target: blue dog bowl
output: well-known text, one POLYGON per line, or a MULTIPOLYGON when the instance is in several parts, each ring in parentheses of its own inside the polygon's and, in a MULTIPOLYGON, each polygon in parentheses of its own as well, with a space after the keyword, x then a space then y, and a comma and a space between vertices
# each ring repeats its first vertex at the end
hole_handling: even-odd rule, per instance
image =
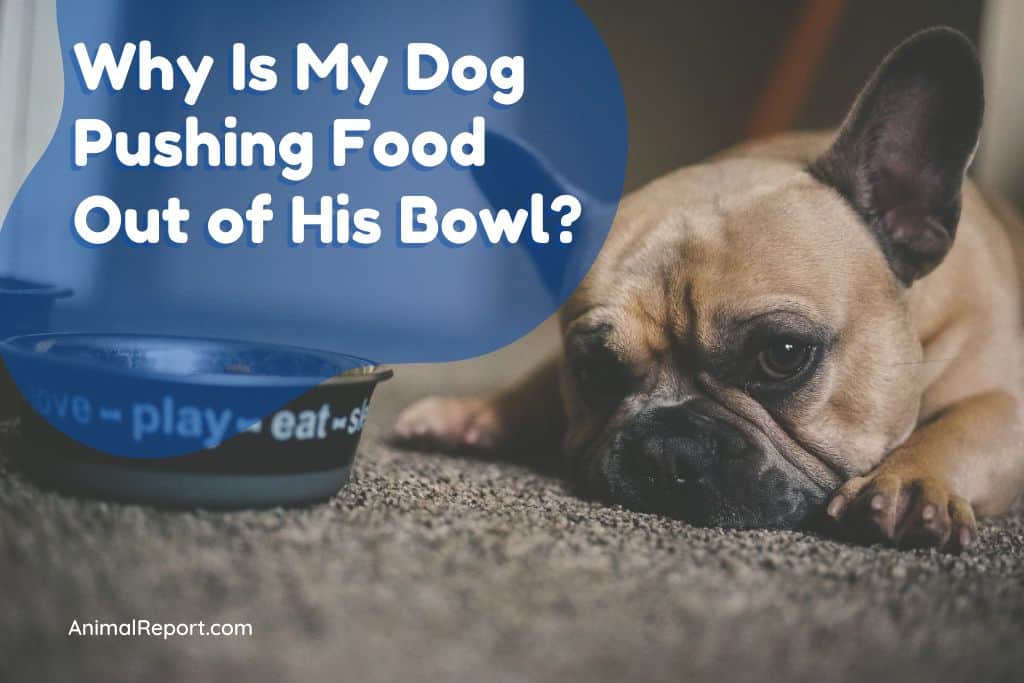
MULTIPOLYGON (((24 334, 45 332, 50 330, 51 316, 54 304, 58 299, 65 298, 73 294, 70 289, 17 278, 0 276, 0 339, 24 334)), ((0 418, 14 417, 17 406, 17 391, 6 370, 0 362, 0 418)))
POLYGON ((21 467, 38 479, 61 490, 97 497, 175 507, 234 508, 292 505, 324 500, 336 493, 347 480, 376 384, 391 377, 392 371, 357 357, 285 346, 221 340, 129 335, 69 334, 38 334, 11 338, 0 346, 9 369, 25 393, 21 405, 21 467), (68 435, 88 433, 92 444, 103 443, 104 451, 87 446, 68 435), (253 415, 258 406, 270 406, 269 415, 253 415), (228 424, 234 435, 221 441, 228 424))
POLYGON ((0 338, 4 338, 31 333, 43 332, 50 329, 50 318, 55 301, 72 295, 70 289, 55 286, 12 277, 0 277, 0 338))

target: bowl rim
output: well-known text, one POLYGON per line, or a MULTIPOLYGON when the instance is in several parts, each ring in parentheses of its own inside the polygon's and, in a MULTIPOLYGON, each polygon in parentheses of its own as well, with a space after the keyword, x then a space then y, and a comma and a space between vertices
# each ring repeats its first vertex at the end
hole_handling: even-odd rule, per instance
POLYGON ((151 380, 192 385, 234 387, 303 387, 375 384, 392 378, 394 370, 362 357, 335 352, 283 344, 257 342, 211 337, 125 333, 80 332, 49 333, 45 332, 12 336, 0 341, 0 354, 5 358, 13 356, 36 362, 46 362, 72 370, 82 370, 141 380, 151 380), (81 339, 117 339, 141 341, 183 342, 227 346, 261 347, 269 350, 313 356, 329 362, 345 359, 359 362, 358 369, 365 371, 349 375, 337 375, 332 377, 201 373, 186 375, 150 370, 134 370, 65 357, 52 357, 21 347, 16 344, 76 338, 81 339))
POLYGON ((57 299, 66 298, 72 295, 73 291, 68 287, 40 282, 12 275, 0 275, 0 296, 39 296, 57 299), (7 285, 14 282, 24 285, 23 287, 13 287, 7 285))

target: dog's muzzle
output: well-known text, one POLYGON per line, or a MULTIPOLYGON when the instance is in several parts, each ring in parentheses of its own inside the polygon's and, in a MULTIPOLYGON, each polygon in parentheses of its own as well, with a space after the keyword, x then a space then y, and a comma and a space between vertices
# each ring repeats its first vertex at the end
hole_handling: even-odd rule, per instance
POLYGON ((672 515, 697 524, 736 527, 792 527, 801 524, 822 498, 821 490, 775 451, 762 445, 764 440, 752 439, 720 416, 721 408, 707 399, 697 398, 675 405, 653 407, 640 412, 622 428, 615 443, 613 456, 618 460, 617 474, 621 479, 622 492, 643 509, 672 515))

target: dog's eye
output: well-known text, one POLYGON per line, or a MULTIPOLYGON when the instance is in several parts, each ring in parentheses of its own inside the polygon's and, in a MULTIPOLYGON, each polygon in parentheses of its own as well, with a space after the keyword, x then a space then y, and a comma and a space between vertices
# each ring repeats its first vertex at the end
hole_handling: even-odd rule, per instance
POLYGON ((598 400, 617 398, 625 393, 630 383, 630 374, 627 367, 618 356, 607 344, 607 328, 601 327, 593 330, 586 330, 574 333, 567 341, 566 350, 570 370, 578 388, 585 399, 598 400))
POLYGON ((572 366, 574 376, 578 385, 583 392, 598 396, 605 396, 616 395, 625 391, 628 384, 628 372, 612 354, 608 353, 592 355, 582 362, 578 360, 572 366))
POLYGON ((791 339, 782 339, 773 342, 759 352, 757 359, 759 369, 768 379, 777 381, 787 379, 796 375, 805 368, 812 355, 814 347, 791 339))

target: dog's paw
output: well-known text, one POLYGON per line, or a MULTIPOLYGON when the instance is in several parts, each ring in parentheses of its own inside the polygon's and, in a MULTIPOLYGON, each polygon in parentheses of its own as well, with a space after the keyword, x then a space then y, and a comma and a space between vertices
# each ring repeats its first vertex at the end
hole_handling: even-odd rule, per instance
POLYGON ((492 403, 486 399, 475 397, 445 397, 435 396, 419 400, 404 410, 399 417, 393 431, 393 439, 400 444, 413 447, 451 451, 470 450, 487 450, 496 448, 499 444, 500 426, 497 412, 492 403))
POLYGON ((852 478, 838 490, 827 507, 827 513, 856 539, 865 542, 881 542, 905 548, 924 547, 936 547, 955 552, 966 549, 974 542, 977 532, 974 512, 968 501, 952 492, 943 484, 932 477, 904 472, 896 468, 882 467, 866 476, 852 478))

